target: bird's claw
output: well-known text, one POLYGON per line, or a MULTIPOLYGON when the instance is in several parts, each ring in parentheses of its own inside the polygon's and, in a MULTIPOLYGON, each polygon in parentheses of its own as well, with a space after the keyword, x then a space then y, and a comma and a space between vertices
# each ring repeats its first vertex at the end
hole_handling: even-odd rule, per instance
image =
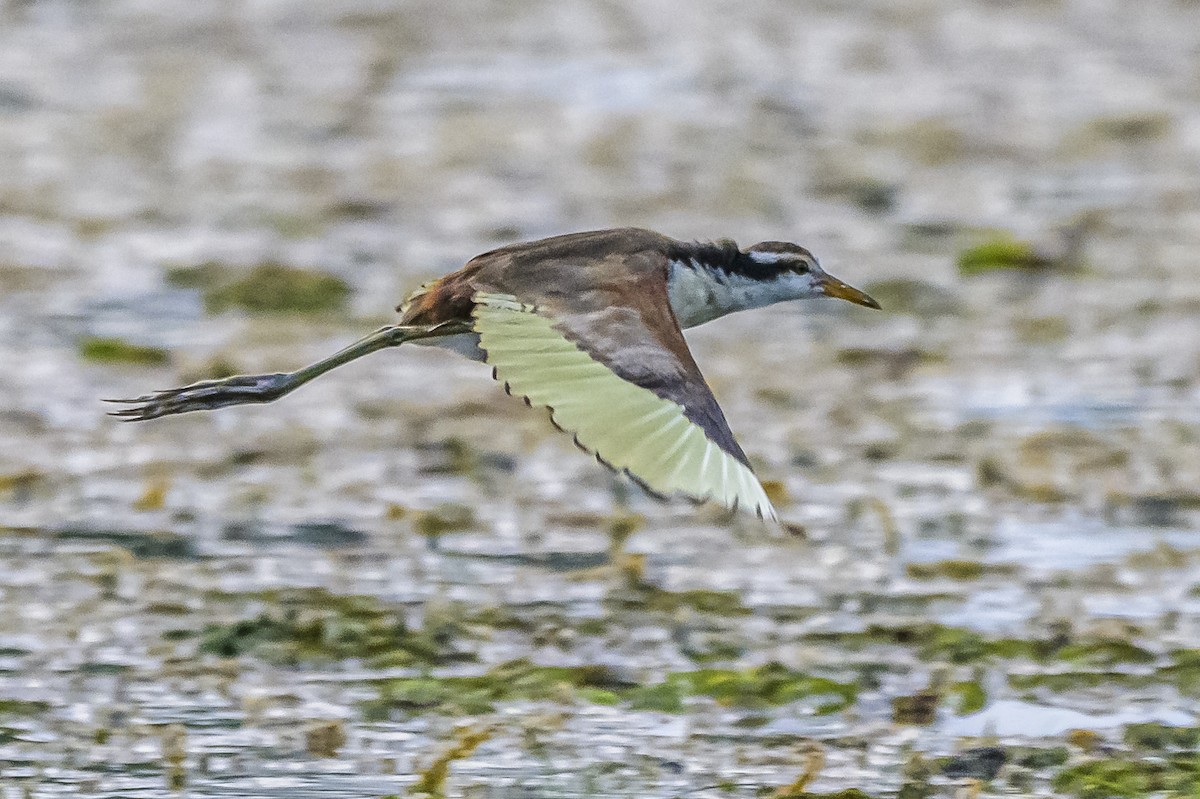
POLYGON ((124 421, 140 421, 193 411, 210 410, 240 404, 268 402, 278 397, 284 379, 288 376, 281 374, 243 375, 217 380, 207 380, 176 388, 156 392, 129 399, 114 399, 105 401, 133 406, 108 413, 124 421))

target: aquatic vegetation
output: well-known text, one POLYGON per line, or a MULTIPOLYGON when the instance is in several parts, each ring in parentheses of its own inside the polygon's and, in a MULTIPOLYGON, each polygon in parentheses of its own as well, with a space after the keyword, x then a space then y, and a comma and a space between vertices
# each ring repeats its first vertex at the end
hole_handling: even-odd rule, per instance
POLYGON ((983 562, 959 559, 948 559, 939 561, 926 563, 909 563, 905 565, 906 572, 911 579, 926 581, 941 578, 963 581, 976 580, 982 578, 988 569, 983 562))
POLYGON ((814 792, 804 791, 794 792, 790 791, 784 792, 778 792, 772 795, 772 799, 872 799, 872 795, 856 788, 850 788, 832 792, 814 792))
POLYGON ((467 657, 442 636, 427 628, 410 629, 400 612, 368 597, 335 595, 320 589, 301 589, 264 595, 271 607, 250 618, 224 624, 210 624, 201 632, 200 651, 225 657, 253 655, 281 662, 316 660, 364 659, 381 666, 442 663, 467 657))
POLYGON ((1099 667, 1109 667, 1124 663, 1145 664, 1154 662, 1156 658, 1154 654, 1128 641, 1114 640, 1097 640, 1066 644, 1054 653, 1056 659, 1080 666, 1099 667))
POLYGON ((433 538, 449 533, 464 530, 475 524, 475 514, 473 509, 466 505, 455 503, 443 503, 432 509, 413 512, 413 525, 416 532, 421 535, 433 538))
POLYGON ((319 271, 292 267, 275 261, 266 261, 242 274, 228 266, 211 262, 192 267, 177 267, 168 271, 166 278, 172 285, 201 290, 206 310, 213 314, 235 308, 252 313, 281 313, 314 314, 337 311, 344 308, 351 294, 351 286, 339 277, 319 271))
POLYGON ((1071 794, 1082 799, 1108 799, 1112 797, 1143 797, 1156 792, 1165 792, 1173 796, 1195 796, 1200 786, 1200 759, 1193 751, 1168 757, 1140 760, 1128 760, 1117 757, 1108 757, 1089 760, 1066 768, 1055 776, 1052 783, 1055 790, 1071 794))
POLYGON ((541 666, 524 659, 501 664, 481 675, 463 676, 394 678, 379 682, 379 697, 363 706, 368 719, 387 718, 392 711, 413 712, 433 711, 441 713, 474 715, 492 711, 496 703, 521 699, 566 702, 582 701, 605 705, 628 702, 633 709, 673 713, 682 711, 689 697, 708 697, 723 705, 750 709, 779 705, 806 699, 819 700, 818 713, 837 712, 852 704, 857 696, 857 685, 796 672, 774 663, 747 670, 711 669, 671 673, 655 684, 639 685, 603 666, 541 666))
POLYGON ((1013 238, 1010 234, 997 234, 991 238, 960 252, 957 259, 959 273, 968 276, 981 274, 991 271, 1038 266, 1042 262, 1031 243, 1013 238))
POLYGON ((945 761, 941 767, 942 773, 948 777, 959 779, 973 779, 987 781, 994 779, 1009 758, 1006 750, 998 746, 983 746, 970 748, 957 753, 945 761))
POLYGON ((42 714, 50 708, 49 703, 41 701, 13 699, 0 699, 0 716, 33 716, 42 714))
POLYGON ((1019 749, 1013 755, 1013 762, 1022 767, 1034 770, 1043 770, 1062 765, 1066 763, 1070 757, 1070 749, 1064 745, 1050 748, 1039 748, 1019 749))
POLYGON ((316 758, 332 758, 337 757, 339 751, 346 743, 345 724, 339 720, 323 720, 309 723, 304 730, 305 748, 309 755, 316 758))
POLYGON ((134 344, 123 339, 111 337, 93 337, 81 339, 78 346, 79 356, 86 360, 98 363, 143 366, 161 366, 170 363, 170 357, 166 350, 157 347, 134 344))
POLYGON ((691 589, 680 591, 668 591, 638 580, 633 586, 609 595, 607 602, 615 609, 621 611, 643 611, 673 614, 685 608, 698 612, 725 617, 748 616, 752 611, 745 606, 737 592, 706 589, 691 589))
POLYGON ((940 693, 930 690, 924 690, 911 695, 894 697, 892 701, 892 721, 898 724, 923 725, 931 724, 935 720, 937 708, 941 701, 942 697, 940 693))
POLYGON ((959 715, 967 715, 983 709, 987 702, 987 694, 981 682, 977 680, 955 682, 947 686, 947 692, 956 696, 958 700, 955 710, 959 715))
POLYGON ((612 704, 610 696, 618 696, 633 686, 603 666, 580 666, 574 667, 538 666, 525 658, 501 664, 480 675, 472 676, 420 677, 388 679, 380 682, 378 698, 363 705, 365 715, 373 720, 387 718, 394 710, 408 713, 430 711, 459 715, 475 715, 490 712, 496 703, 521 699, 565 701, 598 697, 601 704, 612 704))
POLYGON ((1047 652, 1048 645, 1042 642, 1010 638, 991 639, 971 630, 924 622, 901 626, 870 625, 863 631, 840 633, 810 633, 804 638, 811 642, 826 642, 861 650, 873 646, 884 645, 901 646, 913 649, 922 660, 943 661, 958 664, 970 664, 990 658, 1019 658, 1038 659, 1047 652))
POLYGON ((650 686, 648 690, 669 696, 674 690, 681 699, 687 696, 706 696, 716 700, 719 704, 753 709, 784 704, 804 699, 823 699, 817 713, 832 713, 846 708, 857 699, 858 685, 794 671, 778 663, 767 663, 762 666, 745 670, 719 669, 706 669, 671 674, 658 686, 650 686))
POLYGON ((1183 750, 1195 752, 1200 746, 1200 727, 1182 727, 1170 726, 1154 722, 1132 724, 1126 727, 1123 738, 1126 745, 1134 749, 1161 751, 1183 750))
POLYGON ((465 727, 456 731, 454 743, 421 770, 417 781, 409 788, 409 795, 418 796, 441 797, 445 795, 445 784, 449 775, 449 768, 454 761, 468 757, 481 745, 493 737, 495 732, 493 727, 465 727))

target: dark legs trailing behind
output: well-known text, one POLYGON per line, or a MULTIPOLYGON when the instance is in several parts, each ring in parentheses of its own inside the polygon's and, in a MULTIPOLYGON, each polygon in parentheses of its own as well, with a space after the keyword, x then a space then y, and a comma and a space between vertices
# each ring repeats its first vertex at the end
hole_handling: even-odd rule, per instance
POLYGON ((133 406, 109 414, 127 421, 138 421, 194 411, 211 410, 234 405, 273 402, 328 371, 376 351, 419 339, 439 337, 467 331, 462 324, 454 322, 430 326, 388 326, 380 329, 327 358, 293 372, 256 375, 238 375, 223 379, 202 381, 183 387, 161 391, 131 399, 108 400, 133 406))

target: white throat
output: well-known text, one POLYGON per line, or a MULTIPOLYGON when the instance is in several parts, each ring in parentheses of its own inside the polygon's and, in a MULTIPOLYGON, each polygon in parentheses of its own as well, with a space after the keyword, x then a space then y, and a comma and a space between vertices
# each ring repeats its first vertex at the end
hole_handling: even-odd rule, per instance
POLYGON ((668 289, 670 303, 681 328, 690 328, 737 311, 756 308, 795 297, 775 282, 765 282, 740 275, 708 270, 693 260, 689 262, 671 261, 669 266, 668 289))

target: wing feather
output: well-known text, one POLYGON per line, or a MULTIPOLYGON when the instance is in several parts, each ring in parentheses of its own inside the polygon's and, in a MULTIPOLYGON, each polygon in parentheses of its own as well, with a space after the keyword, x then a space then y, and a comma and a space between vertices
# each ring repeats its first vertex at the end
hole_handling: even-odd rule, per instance
POLYGON ((474 326, 497 378, 512 394, 524 397, 530 404, 549 408, 554 424, 573 435, 578 444, 615 469, 625 472, 658 494, 682 494, 700 500, 712 499, 731 507, 742 507, 768 518, 776 518, 770 501, 736 445, 732 453, 723 442, 714 442, 709 431, 690 417, 686 406, 629 380, 558 330, 557 320, 510 295, 482 292, 475 294, 474 326))

